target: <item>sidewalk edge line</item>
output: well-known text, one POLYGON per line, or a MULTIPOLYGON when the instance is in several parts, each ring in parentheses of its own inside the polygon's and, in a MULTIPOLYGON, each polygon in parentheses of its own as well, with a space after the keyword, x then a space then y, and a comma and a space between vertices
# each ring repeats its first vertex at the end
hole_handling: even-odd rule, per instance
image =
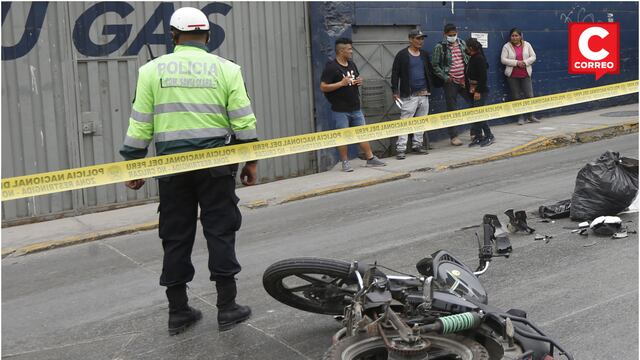
POLYGON ((398 173, 394 173, 377 178, 354 182, 343 184, 317 189, 311 191, 293 195, 285 198, 277 203, 282 204, 304 199, 310 198, 333 193, 344 191, 352 189, 366 187, 378 184, 392 181, 407 178, 412 175, 408 172, 402 172, 398 173))
POLYGON ((40 242, 19 248, 13 251, 13 256, 22 256, 34 253, 72 245, 99 240, 106 238, 142 231, 154 229, 158 227, 158 220, 154 220, 146 223, 127 226, 106 230, 87 233, 81 235, 68 237, 60 240, 55 240, 40 242))
POLYGON ((454 169, 468 166, 481 164, 502 159, 524 155, 536 152, 545 151, 567 146, 573 143, 585 143, 597 141, 605 138, 609 138, 638 132, 638 120, 635 121, 612 125, 601 126, 569 133, 558 134, 547 136, 541 136, 525 144, 482 158, 475 159, 458 163, 438 165, 435 170, 439 171, 449 169, 454 169), (605 134, 600 133, 605 132, 605 134))

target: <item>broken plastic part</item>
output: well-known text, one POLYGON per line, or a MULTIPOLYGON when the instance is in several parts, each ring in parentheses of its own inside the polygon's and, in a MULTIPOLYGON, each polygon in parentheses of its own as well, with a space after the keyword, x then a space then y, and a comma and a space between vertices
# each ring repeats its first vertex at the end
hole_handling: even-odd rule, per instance
POLYGON ((592 227, 597 226, 597 225, 602 223, 607 224, 620 224, 623 222, 622 221, 619 217, 615 216, 600 216, 593 220, 593 221, 590 226, 592 227))
POLYGON ((615 233, 620 231, 622 224, 622 222, 620 218, 616 216, 601 216, 595 219, 594 219, 590 226, 594 233, 601 235, 612 235, 615 233))
POLYGON ((489 240, 494 240, 495 245, 497 253, 503 255, 508 254, 512 252, 512 247, 509 239, 508 234, 502 227, 497 215, 489 214, 485 214, 483 218, 484 236, 484 245, 487 246, 489 240))
POLYGON ((546 242, 544 243, 548 243, 551 241, 549 240, 553 238, 553 235, 545 235, 535 234, 534 237, 534 241, 539 241, 543 240, 546 242))
POLYGON ((628 235, 627 231, 621 231, 623 232, 618 232, 613 234, 612 238, 617 239, 625 238, 629 236, 628 235))
POLYGON ((499 254, 508 254, 512 252, 512 247, 509 238, 505 236, 498 236, 500 237, 496 237, 496 249, 499 254))

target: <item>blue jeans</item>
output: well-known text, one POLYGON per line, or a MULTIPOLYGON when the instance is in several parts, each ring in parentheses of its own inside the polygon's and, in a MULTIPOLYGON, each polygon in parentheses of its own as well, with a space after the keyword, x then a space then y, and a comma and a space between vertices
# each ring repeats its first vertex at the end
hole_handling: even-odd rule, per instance
POLYGON ((358 110, 350 112, 338 112, 332 111, 332 116, 335 122, 335 129, 339 129, 357 126, 365 125, 365 119, 364 115, 361 110, 358 110))
MULTIPOLYGON (((530 77, 522 78, 516 78, 508 77, 507 80, 510 88, 512 100, 516 100, 532 98, 533 96, 532 81, 530 77)), ((518 116, 521 119, 527 118, 530 119, 533 117, 533 113, 529 113, 525 114, 522 114, 518 116)))

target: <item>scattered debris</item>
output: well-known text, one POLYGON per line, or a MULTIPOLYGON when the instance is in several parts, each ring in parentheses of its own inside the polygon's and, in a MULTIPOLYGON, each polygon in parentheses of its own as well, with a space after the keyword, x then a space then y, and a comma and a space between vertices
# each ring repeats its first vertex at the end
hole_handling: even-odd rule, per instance
MULTIPOLYGON (((494 232, 492 235, 492 239, 494 240, 497 252, 500 254, 508 254, 512 251, 512 247, 509 239, 508 234, 502 227, 497 215, 491 214, 485 214, 483 218, 483 228, 485 223, 492 226, 494 232)), ((485 237, 487 236, 485 233, 485 237)))
POLYGON ((549 240, 553 238, 553 235, 547 235, 535 234, 534 237, 534 241, 540 241, 544 240, 546 242, 544 243, 548 243, 551 241, 549 240))
POLYGON ((556 203, 552 205, 543 205, 538 208, 538 213, 541 218, 548 218, 553 219, 564 218, 569 217, 570 213, 571 199, 566 199, 568 200, 563 200, 556 203))
POLYGON ((614 239, 619 239, 628 237, 628 234, 626 230, 619 232, 613 234, 612 237, 614 239))
POLYGON ((507 228, 513 233, 520 231, 526 232, 530 234, 535 232, 535 229, 529 227, 526 221, 526 213, 524 210, 516 211, 515 214, 513 209, 508 209, 503 213, 508 216, 509 220, 509 224, 507 224, 507 228))
POLYGON ((588 236, 589 222, 583 222, 579 224, 577 230, 576 228, 568 227, 564 227, 562 228, 572 230, 571 232, 574 233, 578 233, 579 235, 588 236))
POLYGON ((620 218, 616 216, 600 216, 593 220, 590 227, 595 234, 601 235, 605 235, 609 236, 620 231, 622 224, 622 222, 620 218))

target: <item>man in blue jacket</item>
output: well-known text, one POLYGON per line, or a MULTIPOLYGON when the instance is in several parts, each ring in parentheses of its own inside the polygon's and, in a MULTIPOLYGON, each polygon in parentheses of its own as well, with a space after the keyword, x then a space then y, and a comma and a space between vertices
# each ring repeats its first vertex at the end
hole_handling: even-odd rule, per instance
MULTIPOLYGON (((401 50, 396 54, 393 65, 391 83, 394 101, 401 106, 401 119, 429 115, 429 99, 432 87, 432 69, 429 54, 422 48, 426 35, 419 30, 415 29, 408 32, 410 46, 401 50)), ((427 150, 423 146, 424 132, 417 132, 413 134, 412 149, 416 154, 428 154, 427 150)), ((406 158, 408 135, 400 135, 397 140, 396 147, 396 158, 401 160, 406 158)))

